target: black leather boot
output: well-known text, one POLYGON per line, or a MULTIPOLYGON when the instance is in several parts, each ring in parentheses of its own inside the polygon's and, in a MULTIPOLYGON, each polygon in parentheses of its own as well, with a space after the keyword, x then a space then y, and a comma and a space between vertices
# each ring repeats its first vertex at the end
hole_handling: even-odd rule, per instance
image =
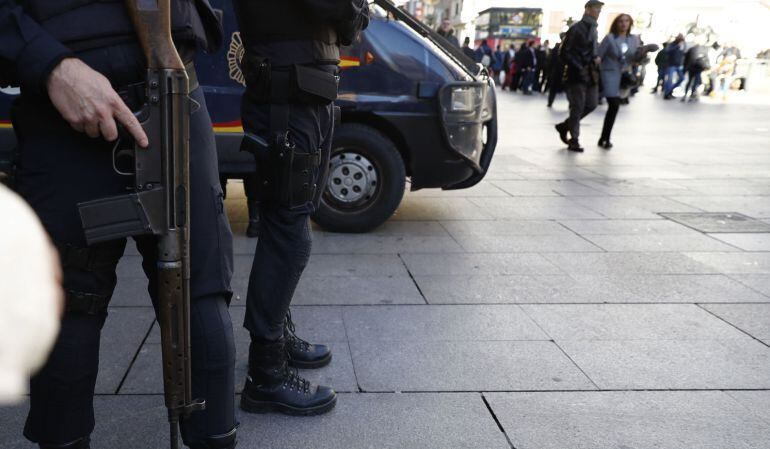
POLYGON ((90 437, 84 437, 79 439, 72 442, 61 444, 54 444, 40 443, 39 445, 40 449, 90 449, 90 437))
POLYGON ((225 434, 210 436, 199 442, 190 443, 186 443, 190 449, 234 449, 237 444, 237 426, 225 434))
POLYGON ((262 343, 252 339, 249 351, 249 369, 242 395, 240 405, 241 409, 250 413, 262 413, 277 412, 290 415, 315 415, 325 413, 334 408, 337 398, 333 389, 323 386, 317 386, 300 377, 296 369, 288 367, 288 356, 285 339, 272 343, 262 343))
POLYGON ((326 345, 310 343, 298 337, 295 332, 295 326, 291 317, 291 311, 286 316, 286 324, 284 330, 284 336, 289 357, 289 365, 296 368, 303 369, 315 369, 323 367, 327 365, 331 362, 332 356, 330 348, 326 345))
POLYGON ((246 235, 251 238, 256 238, 259 234, 259 201, 248 201, 247 204, 249 219, 248 228, 247 226, 246 235))

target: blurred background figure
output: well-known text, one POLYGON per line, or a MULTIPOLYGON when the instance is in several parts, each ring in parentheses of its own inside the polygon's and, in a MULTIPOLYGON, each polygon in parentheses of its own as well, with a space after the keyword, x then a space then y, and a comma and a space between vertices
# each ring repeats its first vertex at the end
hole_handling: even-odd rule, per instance
POLYGON ((4 217, 0 223, 0 405, 12 403, 19 400, 27 393, 29 378, 45 362, 58 333, 63 298, 60 284, 61 274, 57 255, 36 215, 23 201, 8 189, 0 185, 0 216, 4 217))
POLYGON ((648 51, 655 50, 658 46, 642 46, 640 37, 632 34, 633 20, 629 14, 619 14, 612 23, 610 31, 600 44, 598 52, 601 62, 601 76, 603 92, 608 104, 608 109, 604 120, 602 132, 598 145, 605 149, 610 149, 613 145, 610 140, 612 131, 621 102, 628 99, 631 90, 637 86, 639 81, 634 69, 634 65, 646 57, 648 51))
POLYGON ((656 94, 659 88, 662 90, 664 88, 668 66, 667 61, 668 57, 667 48, 670 42, 663 43, 663 44, 661 49, 656 56, 654 61, 656 65, 658 77, 655 86, 650 93, 656 94))
POLYGON ((437 33, 443 37, 448 41, 455 46, 459 47, 459 42, 454 34, 454 30, 451 25, 451 21, 448 19, 444 19, 441 24, 437 32, 437 33))
POLYGON ((684 65, 688 80, 685 86, 685 93, 681 100, 683 102, 687 100, 688 92, 690 96, 690 101, 698 101, 698 89, 702 82, 702 73, 710 69, 709 50, 705 45, 705 36, 698 36, 694 45, 686 51, 684 65))
POLYGON ((681 85, 684 79, 684 52, 685 44, 683 35, 679 34, 674 41, 666 47, 667 59, 667 68, 666 79, 664 83, 664 99, 668 100, 674 98, 673 91, 681 85))
POLYGON ((501 46, 497 45, 494 55, 491 67, 491 74, 495 84, 500 84, 500 75, 504 70, 504 65, 505 53, 501 50, 501 46))

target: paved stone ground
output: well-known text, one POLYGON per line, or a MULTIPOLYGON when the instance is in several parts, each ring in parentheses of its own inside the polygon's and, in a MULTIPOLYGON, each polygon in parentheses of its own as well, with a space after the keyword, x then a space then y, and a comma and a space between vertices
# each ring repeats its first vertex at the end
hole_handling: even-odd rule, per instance
MULTIPOLYGON (((500 99, 501 144, 487 179, 474 189, 454 192, 427 191, 410 193, 392 221, 368 235, 339 235, 316 231, 313 257, 292 308, 303 336, 332 344, 335 354, 332 366, 307 375, 342 392, 337 410, 327 416, 308 418, 240 415, 242 448, 326 448, 705 449, 770 448, 770 107, 745 96, 729 103, 680 104, 642 94, 620 113, 612 152, 595 148, 603 114, 592 114, 583 128, 587 152, 579 155, 564 152, 551 126, 566 114, 564 99, 549 111, 541 98, 524 98, 506 93, 500 99), (702 218, 691 223, 680 213, 737 212, 758 221, 702 218)), ((104 334, 95 439, 96 448, 163 448, 167 437, 161 394, 158 337, 136 256, 127 256, 121 264, 119 285, 104 334)), ((235 289, 242 298, 255 242, 242 237, 246 215, 239 185, 233 185, 227 207, 237 232, 235 289)), ((1 410, 0 448, 29 448, 20 436, 25 406, 1 410)), ((247 336, 241 326, 244 302, 237 298, 232 311, 237 326, 239 384, 245 371, 247 336)))

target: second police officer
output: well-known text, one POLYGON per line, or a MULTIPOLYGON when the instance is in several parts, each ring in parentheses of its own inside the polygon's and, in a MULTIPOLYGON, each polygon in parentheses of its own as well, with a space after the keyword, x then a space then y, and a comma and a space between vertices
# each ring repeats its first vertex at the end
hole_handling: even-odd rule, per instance
POLYGON ((260 202, 259 237, 249 282, 244 325, 251 335, 248 373, 241 400, 241 408, 248 412, 261 413, 273 411, 298 415, 320 414, 331 410, 336 403, 336 394, 331 388, 313 385, 298 375, 296 368, 317 368, 329 363, 332 355, 328 347, 308 343, 296 336, 289 312, 289 307, 300 277, 309 259, 311 248, 310 216, 317 206, 326 182, 335 116, 333 102, 336 98, 341 45, 350 45, 369 23, 367 0, 235 0, 234 5, 245 48, 243 64, 247 88, 242 100, 242 118, 245 134, 243 149, 255 154, 257 165, 256 177, 260 202))

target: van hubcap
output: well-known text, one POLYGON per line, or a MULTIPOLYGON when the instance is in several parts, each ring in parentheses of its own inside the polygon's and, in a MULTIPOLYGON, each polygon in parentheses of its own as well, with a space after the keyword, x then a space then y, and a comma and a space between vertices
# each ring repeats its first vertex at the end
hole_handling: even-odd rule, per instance
POLYGON ((376 168, 366 157, 354 152, 342 152, 332 156, 330 163, 330 172, 328 180, 328 190, 333 198, 346 206, 355 206, 365 203, 371 199, 377 189, 378 177, 376 168))

